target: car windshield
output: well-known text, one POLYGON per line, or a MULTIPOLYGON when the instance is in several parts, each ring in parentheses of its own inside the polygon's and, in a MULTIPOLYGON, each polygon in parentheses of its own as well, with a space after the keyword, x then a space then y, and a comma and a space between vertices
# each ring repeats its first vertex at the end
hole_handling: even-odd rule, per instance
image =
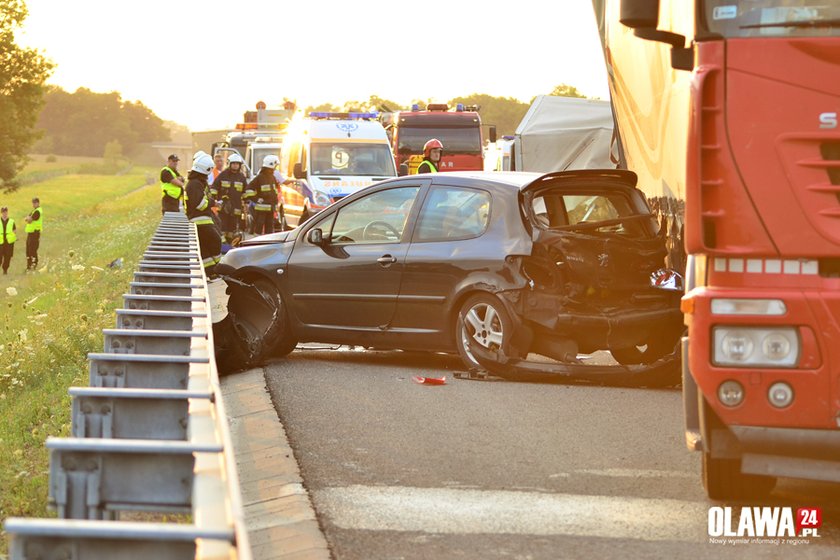
POLYGON ((422 154, 424 145, 429 139, 436 138, 441 140, 444 145, 444 154, 451 154, 455 153, 464 154, 480 154, 482 150, 480 132, 478 125, 471 127, 417 127, 403 126, 399 128, 398 136, 399 140, 398 150, 399 154, 422 154))
POLYGON ((824 0, 705 0, 701 14, 708 32, 726 37, 765 37, 840 36, 840 7, 837 3, 824 0))
POLYGON ((311 148, 312 173, 317 176, 376 176, 391 177, 396 176, 392 155, 387 144, 373 144, 355 143, 328 142, 324 143, 312 143, 311 148))
POLYGON ((557 192, 548 192, 534 197, 532 204, 534 220, 538 227, 549 229, 585 231, 589 233, 606 233, 636 238, 649 237, 650 233, 644 224, 651 219, 650 214, 639 214, 633 207, 630 200, 621 193, 600 194, 557 192))

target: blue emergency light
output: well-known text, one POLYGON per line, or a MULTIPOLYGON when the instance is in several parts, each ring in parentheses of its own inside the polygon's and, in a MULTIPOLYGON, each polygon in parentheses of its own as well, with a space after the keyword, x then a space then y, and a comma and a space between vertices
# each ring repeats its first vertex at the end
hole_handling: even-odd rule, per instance
POLYGON ((458 103, 456 106, 456 111, 459 112, 463 112, 464 110, 464 104, 462 103, 458 103))
POLYGON ((412 104, 411 109, 412 112, 418 112, 419 110, 419 104, 415 103, 416 104, 412 104))
POLYGON ((375 119, 379 116, 377 112, 351 112, 347 113, 333 112, 310 112, 309 115, 311 118, 334 119, 375 119))

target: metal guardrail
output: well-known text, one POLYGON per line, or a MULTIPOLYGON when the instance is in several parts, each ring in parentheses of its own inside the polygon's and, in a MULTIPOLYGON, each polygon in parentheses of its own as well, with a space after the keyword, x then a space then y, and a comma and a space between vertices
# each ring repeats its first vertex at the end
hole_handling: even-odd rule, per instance
POLYGON ((89 354, 90 386, 69 388, 72 399, 71 438, 47 438, 50 460, 49 501, 60 519, 8 518, 3 526, 11 539, 9 554, 12 560, 39 558, 94 559, 133 558, 180 559, 251 559, 232 445, 215 364, 207 283, 200 262, 196 229, 181 213, 165 214, 134 275, 114 329, 104 329, 104 352, 89 354), (119 514, 127 511, 191 513, 191 523, 120 521, 119 514))

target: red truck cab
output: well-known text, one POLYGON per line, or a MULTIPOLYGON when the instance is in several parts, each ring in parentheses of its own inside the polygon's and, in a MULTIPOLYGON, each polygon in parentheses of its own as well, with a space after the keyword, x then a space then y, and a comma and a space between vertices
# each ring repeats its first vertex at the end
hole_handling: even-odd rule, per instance
MULTIPOLYGON (((389 137, 397 166, 408 163, 411 156, 422 156, 424 143, 435 137, 443 143, 444 149, 439 171, 483 171, 483 144, 482 123, 476 107, 458 104, 455 110, 450 110, 446 104, 429 104, 427 110, 421 111, 417 105, 413 106, 411 111, 401 111, 383 114, 382 123, 389 137)), ((491 128, 491 136, 495 136, 495 130, 491 128)))
MULTIPOLYGON (((633 30, 635 37, 670 45, 670 69, 688 80, 661 71, 651 75, 653 107, 668 107, 651 130, 661 138, 678 123, 684 123, 681 142, 671 143, 658 163, 684 158, 684 174, 660 175, 654 196, 678 198, 684 212, 677 221, 687 255, 686 292, 682 304, 688 332, 683 351, 683 380, 687 446, 703 453, 703 482, 711 499, 743 498, 769 492, 779 476, 840 482, 840 179, 840 7, 820 0, 693 0, 620 0, 594 1, 609 27, 611 15, 633 30), (680 79, 685 105, 662 102, 679 98, 668 91, 680 79)), ((628 74, 645 71, 622 64, 617 37, 606 30, 605 53, 611 68, 611 89, 619 127, 635 119, 644 108, 637 103, 635 117, 628 117, 628 74)), ((622 137, 624 151, 640 150, 622 137)), ((643 149, 652 154, 650 141, 643 149)), ((620 132, 633 134, 630 126, 620 132)))

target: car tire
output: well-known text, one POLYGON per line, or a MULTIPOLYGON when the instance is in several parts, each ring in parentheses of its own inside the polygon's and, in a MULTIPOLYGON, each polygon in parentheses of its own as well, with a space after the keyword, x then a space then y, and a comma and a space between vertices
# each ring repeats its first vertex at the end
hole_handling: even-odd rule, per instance
POLYGON ((216 350, 216 359, 219 372, 223 374, 250 368, 261 364, 272 357, 281 357, 287 355, 295 348, 297 341, 289 325, 288 315, 282 296, 268 279, 259 278, 251 282, 262 295, 247 287, 233 288, 228 305, 229 314, 218 328, 214 330, 214 336, 219 339, 216 350), (274 310, 279 308, 281 314, 280 323, 272 325, 274 310))
POLYGON ((485 369, 476 361, 471 352, 466 337, 471 336, 484 347, 493 350, 502 348, 512 334, 513 328, 513 323, 507 311, 501 301, 496 297, 490 294, 477 294, 468 298, 461 306, 454 322, 455 326, 453 330, 458 354, 468 370, 481 370, 485 369), (465 319, 462 325, 459 319, 462 314, 465 319))

